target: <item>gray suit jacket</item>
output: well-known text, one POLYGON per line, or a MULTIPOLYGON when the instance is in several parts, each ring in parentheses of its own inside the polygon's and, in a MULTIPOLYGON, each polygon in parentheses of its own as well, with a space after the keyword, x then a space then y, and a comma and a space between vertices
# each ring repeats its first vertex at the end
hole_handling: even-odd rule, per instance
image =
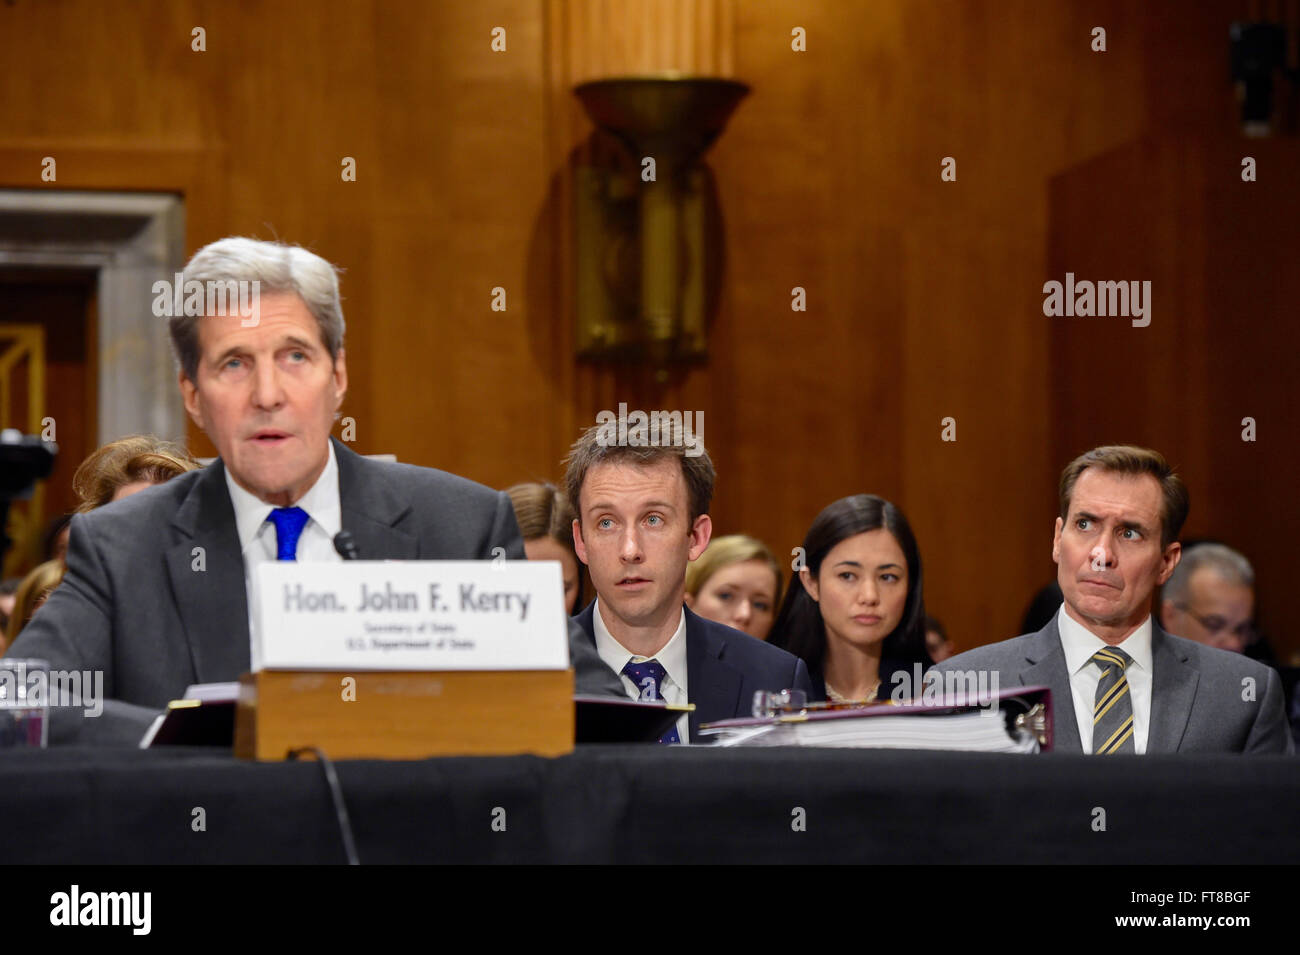
MULTIPOLYGON (((53 669, 103 672, 104 695, 112 701, 99 719, 81 719, 81 709, 52 709, 51 739, 136 744, 153 716, 189 684, 232 681, 250 669, 250 642, 243 560, 222 461, 73 519, 65 578, 11 647, 8 656, 47 659, 53 669)), ((522 540, 508 496, 460 477, 432 469, 365 459, 335 440, 343 528, 354 536, 361 559, 490 559, 498 546, 512 559, 524 559, 522 540)), ((623 695, 621 684, 575 627, 570 627, 570 646, 580 692, 623 695)))
MULTIPOLYGON (((1245 656, 1205 646, 1167 633, 1153 620, 1152 645, 1153 673, 1151 714, 1146 752, 1151 753, 1293 753, 1295 748, 1285 722, 1281 681, 1276 671, 1245 656), (1248 680, 1253 680, 1253 699, 1243 700, 1248 680)), ((1042 630, 958 654, 933 668, 938 673, 956 670, 997 672, 1000 687, 1046 685, 1052 691, 1055 752, 1082 753, 1082 749, 1068 672, 1055 616, 1042 630)))

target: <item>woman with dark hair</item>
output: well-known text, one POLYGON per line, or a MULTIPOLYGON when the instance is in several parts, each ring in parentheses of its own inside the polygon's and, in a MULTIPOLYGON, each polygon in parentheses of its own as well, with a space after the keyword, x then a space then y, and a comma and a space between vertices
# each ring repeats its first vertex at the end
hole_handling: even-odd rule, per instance
POLYGON ((826 507, 815 519, 804 540, 800 584, 791 584, 768 641, 804 659, 814 683, 830 701, 885 701, 895 688, 892 677, 899 669, 909 674, 909 683, 902 687, 906 696, 919 695, 920 687, 910 687, 913 664, 932 665, 925 649, 925 617, 921 560, 915 539, 902 510, 879 496, 862 494, 843 498, 826 507))

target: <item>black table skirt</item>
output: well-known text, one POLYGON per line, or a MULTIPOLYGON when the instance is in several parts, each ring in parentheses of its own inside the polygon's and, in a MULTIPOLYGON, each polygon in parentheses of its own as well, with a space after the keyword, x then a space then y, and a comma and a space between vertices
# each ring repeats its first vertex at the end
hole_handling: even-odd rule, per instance
MULTIPOLYGON (((1300 858, 1300 759, 1285 757, 1085 757, 798 749, 718 750, 648 746, 587 746, 566 757, 451 758, 411 762, 349 761, 336 764, 361 863, 678 863, 682 862, 901 863, 1291 864, 1300 858)), ((180 749, 154 751, 53 749, 0 752, 0 817, 9 835, 0 851, 3 863, 342 863, 345 857, 333 802, 317 762, 253 764, 208 750, 180 749)))

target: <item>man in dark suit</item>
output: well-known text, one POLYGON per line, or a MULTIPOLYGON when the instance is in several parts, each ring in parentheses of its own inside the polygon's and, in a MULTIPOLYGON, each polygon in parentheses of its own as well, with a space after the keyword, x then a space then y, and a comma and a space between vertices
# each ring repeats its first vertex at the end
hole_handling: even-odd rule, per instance
POLYGON ((1156 451, 1128 446, 1105 446, 1085 453, 1065 468, 1060 481, 1060 515, 1056 521, 1052 553, 1064 599, 1056 615, 1039 631, 956 655, 935 668, 935 672, 996 673, 1000 688, 1046 684, 1053 693, 1055 751, 1092 753, 1291 753, 1294 748, 1284 719, 1281 680, 1274 670, 1245 657, 1168 634, 1151 617, 1152 594, 1167 580, 1181 558, 1178 536, 1188 511, 1188 496, 1182 481, 1156 451))
MULTIPOLYGON (((81 709, 53 709, 52 738, 135 744, 155 713, 192 683, 232 681, 250 668, 249 592, 255 564, 269 560, 340 561, 333 538, 347 530, 362 559, 524 559, 524 549, 508 496, 441 471, 364 459, 329 436, 348 385, 337 274, 328 262, 298 247, 233 237, 201 249, 186 267, 185 282, 259 282, 252 312, 173 316, 170 327, 186 410, 217 446, 221 459, 210 466, 74 519, 66 577, 11 648, 11 655, 47 660, 53 670, 102 671, 107 702, 102 719, 80 719, 81 709)), ((569 639, 582 692, 621 692, 621 686, 572 626, 569 639)))
POLYGON ((684 604, 686 566, 706 549, 712 531, 709 513, 715 471, 702 443, 678 420, 676 433, 655 446, 630 445, 617 437, 628 433, 625 422, 589 428, 574 445, 566 464, 566 492, 577 516, 572 525, 578 557, 587 565, 598 597, 575 619, 609 668, 621 675, 627 696, 696 706, 661 742, 698 742, 700 723, 750 715, 755 690, 800 689, 812 696, 812 685, 803 660, 741 632, 693 614, 684 604))

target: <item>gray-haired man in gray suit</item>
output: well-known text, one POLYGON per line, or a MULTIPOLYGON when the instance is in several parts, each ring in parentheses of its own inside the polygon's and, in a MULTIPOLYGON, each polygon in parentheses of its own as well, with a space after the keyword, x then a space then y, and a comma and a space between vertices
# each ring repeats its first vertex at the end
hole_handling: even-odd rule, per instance
POLYGON ((1060 481, 1060 515, 1056 521, 1052 553, 1065 601, 1055 617, 1041 631, 955 655, 936 667, 935 671, 997 672, 999 686, 1046 685, 1051 689, 1054 709, 1054 749, 1062 752, 1111 753, 1292 753, 1294 749, 1284 716, 1282 684, 1275 670, 1247 658, 1165 633, 1151 617, 1152 594, 1172 573, 1182 554, 1177 538, 1189 509, 1188 494, 1181 480, 1156 451, 1128 446, 1105 446, 1087 452, 1066 466, 1060 481))
MULTIPOLYGON (((255 563, 275 559, 340 560, 333 538, 346 530, 362 559, 488 559, 498 554, 523 560, 525 550, 508 496, 442 471, 364 459, 329 436, 348 385, 337 271, 326 260, 295 246, 230 237, 197 252, 184 271, 185 287, 256 287, 258 296, 230 297, 256 308, 171 317, 170 328, 186 410, 219 450, 219 462, 74 519, 64 580, 11 647, 9 656, 45 659, 55 670, 103 672, 106 703, 102 718, 81 719, 82 710, 55 708, 51 726, 54 740, 136 743, 153 715, 192 683, 231 681, 250 668, 248 589, 255 563)), ((572 627, 570 649, 580 692, 622 696, 621 683, 572 627)))

